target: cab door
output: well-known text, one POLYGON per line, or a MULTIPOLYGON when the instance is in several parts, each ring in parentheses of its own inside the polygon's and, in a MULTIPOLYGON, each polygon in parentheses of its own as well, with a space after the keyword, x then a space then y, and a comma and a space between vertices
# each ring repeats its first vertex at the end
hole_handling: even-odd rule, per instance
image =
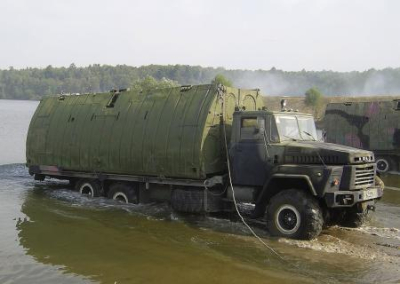
POLYGON ((267 148, 264 137, 265 129, 265 117, 260 115, 258 116, 244 116, 243 115, 235 117, 240 120, 235 123, 236 136, 233 140, 230 151, 230 157, 232 165, 233 179, 233 183, 238 185, 261 186, 264 184, 267 172, 267 165, 268 161, 267 148))

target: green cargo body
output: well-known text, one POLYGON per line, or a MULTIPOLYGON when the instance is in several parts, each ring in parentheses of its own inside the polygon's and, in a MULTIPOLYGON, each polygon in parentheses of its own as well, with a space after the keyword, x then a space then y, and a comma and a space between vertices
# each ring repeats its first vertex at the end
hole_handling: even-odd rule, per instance
POLYGON ((31 121, 27 141, 27 166, 32 167, 45 167, 54 166, 64 171, 74 171, 96 173, 110 173, 143 176, 171 177, 197 179, 204 179, 213 174, 225 172, 226 162, 222 126, 223 105, 225 105, 225 119, 229 133, 235 108, 250 110, 262 109, 263 104, 258 90, 245 90, 213 85, 198 85, 200 86, 157 89, 140 92, 132 91, 48 97, 41 101, 31 121))

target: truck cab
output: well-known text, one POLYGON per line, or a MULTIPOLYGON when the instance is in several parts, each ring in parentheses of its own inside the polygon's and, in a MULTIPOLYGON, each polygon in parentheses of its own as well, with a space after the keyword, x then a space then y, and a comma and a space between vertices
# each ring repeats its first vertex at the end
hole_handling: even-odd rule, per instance
POLYGON ((253 202, 255 206, 254 217, 266 219, 269 231, 276 235, 298 238, 312 238, 319 234, 325 222, 335 222, 352 226, 359 226, 364 220, 368 210, 374 209, 374 202, 383 195, 383 186, 376 176, 376 166, 374 156, 372 152, 345 146, 318 141, 314 119, 311 115, 292 111, 275 112, 263 111, 238 111, 234 113, 229 151, 229 158, 232 170, 232 179, 236 196, 245 202, 253 202))

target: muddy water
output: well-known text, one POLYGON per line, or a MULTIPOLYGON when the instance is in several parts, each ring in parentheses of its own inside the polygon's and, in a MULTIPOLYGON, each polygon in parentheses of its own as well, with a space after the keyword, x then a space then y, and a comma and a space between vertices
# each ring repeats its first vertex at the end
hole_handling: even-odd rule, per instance
MULTIPOLYGON (((318 283, 322 282, 333 283, 400 283, 400 193, 399 184, 393 176, 384 179, 390 185, 367 224, 360 229, 349 229, 334 227, 324 230, 322 235, 313 241, 300 241, 272 238, 260 229, 255 229, 267 244, 279 253, 279 257, 266 248, 250 235, 242 224, 230 221, 226 216, 194 216, 177 214, 166 204, 134 205, 120 205, 103 198, 88 199, 67 188, 66 184, 54 181, 34 182, 28 174, 19 153, 13 157, 8 154, 6 163, 4 154, 24 140, 16 129, 4 131, 2 116, 10 116, 27 106, 30 102, 5 102, 0 100, 0 126, 0 136, 2 148, 0 154, 0 223, 0 283, 318 283), (15 136, 11 142, 7 135, 15 136)), ((16 114, 13 126, 26 129, 27 118, 16 114)), ((16 152, 23 151, 19 147, 16 152)))

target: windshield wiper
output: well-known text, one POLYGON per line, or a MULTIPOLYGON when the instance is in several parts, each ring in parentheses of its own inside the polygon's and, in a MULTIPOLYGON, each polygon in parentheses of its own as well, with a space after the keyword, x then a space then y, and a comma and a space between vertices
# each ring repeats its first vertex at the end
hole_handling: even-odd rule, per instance
POLYGON ((291 140, 292 141, 297 141, 297 139, 295 139, 295 138, 284 135, 282 135, 282 136, 287 138, 291 140))
POLYGON ((308 132, 303 130, 304 133, 309 136, 314 140, 312 141, 318 141, 308 132))

